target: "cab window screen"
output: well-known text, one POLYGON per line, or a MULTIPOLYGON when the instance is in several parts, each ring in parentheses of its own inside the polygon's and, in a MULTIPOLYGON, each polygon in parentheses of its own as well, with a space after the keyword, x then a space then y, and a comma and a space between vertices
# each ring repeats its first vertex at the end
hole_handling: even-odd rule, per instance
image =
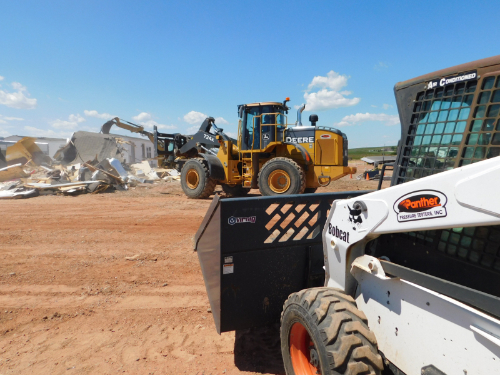
POLYGON ((500 120, 500 92, 497 88, 500 83, 500 76, 485 77, 482 83, 482 90, 478 94, 472 120, 467 130, 470 132, 466 140, 464 149, 462 151, 459 166, 468 165, 477 162, 486 158, 491 158, 500 155, 500 128, 498 124, 500 120))
MULTIPOLYGON (((412 120, 406 140, 402 165, 398 175, 397 184, 424 177, 460 166, 465 166, 489 158, 500 156, 500 76, 493 76, 482 79, 479 84, 475 81, 463 82, 448 86, 441 90, 427 90, 417 94, 413 110, 412 120), (474 96, 476 89, 481 91, 474 96), (467 122, 472 113, 471 120, 467 122)), ((446 257, 451 257, 486 270, 500 273, 500 226, 460 228, 402 233, 394 235, 410 240, 414 244, 426 244, 429 250, 439 252, 446 257)))
MULTIPOLYGON (((406 140, 406 146, 403 151, 404 156, 399 171, 397 183, 402 183, 441 172, 453 168, 456 160, 459 155, 459 148, 462 142, 474 97, 474 92, 477 85, 477 81, 471 81, 466 83, 462 82, 424 91, 417 94, 411 122, 406 140)), ((492 107, 490 112, 494 114, 497 108, 492 107)))

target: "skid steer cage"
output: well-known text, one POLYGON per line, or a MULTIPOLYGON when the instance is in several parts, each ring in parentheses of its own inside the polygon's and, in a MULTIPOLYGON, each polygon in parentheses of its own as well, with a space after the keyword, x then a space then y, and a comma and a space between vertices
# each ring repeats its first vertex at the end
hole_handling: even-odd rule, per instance
POLYGON ((216 195, 195 237, 195 247, 197 251, 215 323, 218 333, 263 325, 279 320, 283 304, 290 294, 308 287, 324 285, 324 262, 321 233, 327 219, 329 210, 333 201, 366 194, 370 191, 354 191, 348 192, 268 197, 221 199, 216 195))

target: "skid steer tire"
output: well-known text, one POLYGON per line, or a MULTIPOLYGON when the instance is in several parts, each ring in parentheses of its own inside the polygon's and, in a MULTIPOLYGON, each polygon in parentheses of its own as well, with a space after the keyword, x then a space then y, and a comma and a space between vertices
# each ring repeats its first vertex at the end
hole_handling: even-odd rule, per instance
POLYGON ((383 360, 378 351, 375 335, 369 330, 365 314, 357 308, 355 302, 352 297, 334 289, 325 287, 308 289, 290 295, 284 306, 281 318, 281 347, 285 370, 287 375, 311 375, 315 374, 330 375, 347 375, 366 374, 380 375, 383 368, 383 360))
POLYGON ((204 199, 209 197, 214 192, 216 185, 216 181, 211 178, 205 160, 201 158, 195 158, 187 161, 184 165, 181 172, 181 185, 184 192, 188 198, 195 199, 204 199))
POLYGON ((264 164, 259 173, 258 178, 259 190, 263 196, 302 194, 304 192, 306 185, 306 177, 303 168, 293 160, 285 157, 277 157, 270 160, 264 164))
POLYGON ((307 194, 311 194, 316 192, 317 190, 317 188, 305 188, 304 193, 307 194))
POLYGON ((248 193, 250 189, 244 188, 242 185, 238 184, 232 186, 227 184, 222 184, 222 189, 228 198, 229 197, 237 197, 246 196, 248 193))

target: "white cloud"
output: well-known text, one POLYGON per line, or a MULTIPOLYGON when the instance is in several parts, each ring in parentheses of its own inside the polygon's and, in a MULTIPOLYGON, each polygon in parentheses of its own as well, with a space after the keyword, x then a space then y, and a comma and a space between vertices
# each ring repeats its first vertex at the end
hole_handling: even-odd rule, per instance
POLYGON ((201 124, 208 116, 200 112, 192 111, 190 111, 190 112, 183 116, 184 121, 190 124, 201 124))
POLYGON ((155 125, 160 130, 169 130, 178 128, 174 125, 170 125, 160 124, 156 121, 151 118, 153 118, 151 114, 146 112, 142 112, 138 115, 132 117, 134 121, 137 121, 141 126, 142 124, 145 128, 152 129, 155 125))
POLYGON ((358 104, 360 100, 359 98, 346 98, 346 96, 353 94, 349 91, 339 91, 348 84, 346 83, 350 77, 337 73, 332 70, 325 76, 315 76, 309 85, 307 90, 304 94, 304 98, 306 101, 306 111, 325 110, 336 108, 352 106, 358 104), (320 89, 315 92, 310 92, 314 89, 320 89))
POLYGON ((84 110, 84 115, 88 117, 93 117, 108 120, 113 118, 117 116, 110 115, 109 113, 99 113, 95 110, 84 110))
POLYGON ((386 63, 384 62, 380 62, 374 66, 375 71, 376 70, 379 70, 384 69, 389 67, 390 66, 386 63))
POLYGON ((342 75, 331 70, 331 71, 327 73, 327 76, 315 76, 309 85, 307 91, 311 91, 314 88, 326 89, 330 89, 335 91, 339 91, 343 87, 347 86, 347 81, 349 77, 342 75))
POLYGON ((86 121, 85 118, 78 114, 74 115, 75 114, 71 114, 70 116, 69 114, 68 120, 62 120, 58 119, 56 120, 51 122, 51 126, 57 129, 73 129, 77 128, 79 124, 86 121))
POLYGON ((376 108, 378 107, 375 105, 371 105, 371 107, 376 108))
MULTIPOLYGON (((184 121, 190 124, 197 124, 201 125, 202 122, 209 116, 203 113, 195 111, 190 111, 190 112, 183 116, 184 121)), ((229 124, 229 122, 222 117, 216 117, 215 120, 215 124, 218 125, 225 124, 229 124)))
POLYGON ((2 76, 0 76, 0 81, 4 80, 4 77, 2 76))
POLYGON ((377 121, 382 123, 387 126, 392 126, 400 124, 399 116, 395 115, 380 114, 360 113, 356 113, 358 114, 346 116, 339 122, 334 125, 339 127, 346 126, 352 126, 361 123, 369 121, 377 121))
POLYGON ((4 123, 5 124, 9 121, 24 121, 24 119, 23 118, 15 117, 11 117, 0 115, 0 123, 4 123))
MULTIPOLYGON (((13 127, 9 126, 0 125, 0 131, 0 136, 5 137, 6 137, 12 134, 11 131, 7 130, 13 127)), ((0 124, 2 123, 1 119, 0 121, 0 124)))
POLYGON ((199 126, 195 125, 196 126, 192 126, 187 129, 186 130, 186 134, 189 135, 196 133, 199 129, 199 126))
POLYGON ((385 109, 384 110, 390 109, 388 108, 393 108, 393 105, 387 104, 383 104, 383 106, 381 106, 385 109))
POLYGON ((72 131, 65 130, 59 131, 55 131, 51 129, 41 129, 30 126, 24 126, 24 132, 25 132, 27 136, 42 137, 64 138, 68 138, 71 135, 72 131))
POLYGON ((216 126, 218 123, 219 125, 222 124, 228 124, 230 123, 223 118, 221 117, 217 117, 215 118, 215 122, 216 126))
POLYGON ((149 113, 145 112, 141 112, 139 115, 131 117, 136 121, 147 121, 152 119, 152 115, 149 113))
POLYGON ((14 82, 11 84, 15 92, 8 92, 0 89, 0 103, 9 107, 19 109, 34 109, 37 104, 37 99, 29 98, 29 94, 26 87, 17 82, 14 82))

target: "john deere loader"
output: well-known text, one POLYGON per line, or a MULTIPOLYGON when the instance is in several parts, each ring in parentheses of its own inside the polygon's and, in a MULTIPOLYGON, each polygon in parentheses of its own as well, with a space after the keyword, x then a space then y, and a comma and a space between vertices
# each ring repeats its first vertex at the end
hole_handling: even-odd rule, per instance
POLYGON ((234 199, 214 199, 196 236, 195 242, 217 331, 224 332, 281 322, 281 348, 285 371, 289 375, 337 374, 478 375, 500 374, 500 103, 500 55, 441 70, 396 84, 394 89, 401 123, 401 139, 390 187, 382 190, 234 199))
MULTIPOLYGON (((348 166, 348 142, 345 134, 335 128, 316 126, 318 115, 310 115, 311 125, 302 125, 301 114, 305 107, 301 107, 297 113, 298 118, 296 124, 287 124, 288 98, 283 102, 268 102, 239 105, 238 110, 239 119, 237 140, 232 139, 216 126, 213 118, 207 118, 195 135, 185 139, 184 143, 176 146, 176 162, 181 173, 181 185, 188 198, 207 198, 213 193, 216 185, 221 185, 225 193, 233 197, 246 195, 250 189, 259 189, 263 196, 311 193, 321 186, 326 186, 345 175, 355 173, 357 168, 348 166)), ((156 139, 160 141, 172 139, 173 135, 154 132, 156 139)))

